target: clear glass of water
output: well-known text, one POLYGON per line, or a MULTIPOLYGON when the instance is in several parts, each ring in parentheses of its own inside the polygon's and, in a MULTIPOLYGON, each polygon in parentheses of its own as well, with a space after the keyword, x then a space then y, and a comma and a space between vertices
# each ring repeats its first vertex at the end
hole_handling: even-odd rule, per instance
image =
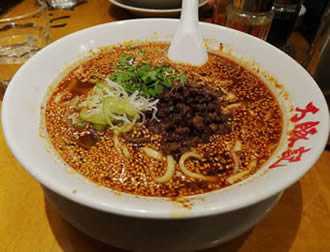
POLYGON ((21 65, 49 42, 49 23, 47 10, 47 6, 43 1, 26 0, 10 9, 5 13, 0 16, 0 84, 3 86, 7 85, 11 78, 21 65))

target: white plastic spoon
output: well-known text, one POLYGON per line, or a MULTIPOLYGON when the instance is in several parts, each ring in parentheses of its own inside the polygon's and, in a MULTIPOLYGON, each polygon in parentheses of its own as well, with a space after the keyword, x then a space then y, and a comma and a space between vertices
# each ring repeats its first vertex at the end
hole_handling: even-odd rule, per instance
POLYGON ((208 58, 207 51, 204 44, 201 32, 199 28, 198 6, 199 0, 182 0, 182 9, 180 23, 177 30, 175 35, 172 41, 168 52, 168 56, 172 61, 180 63, 184 63, 194 65, 202 65, 207 62, 208 58))

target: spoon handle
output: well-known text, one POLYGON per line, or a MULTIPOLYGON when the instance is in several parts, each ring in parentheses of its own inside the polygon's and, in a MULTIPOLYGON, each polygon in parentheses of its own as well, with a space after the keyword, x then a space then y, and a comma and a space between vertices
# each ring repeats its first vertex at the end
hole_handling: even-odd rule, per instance
POLYGON ((182 6, 181 19, 182 24, 185 28, 192 29, 190 28, 198 25, 199 18, 198 9, 198 7, 199 1, 197 0, 183 0, 182 6))
POLYGON ((181 18, 176 32, 170 46, 168 53, 168 57, 174 62, 183 63, 200 66, 206 63, 208 58, 207 52, 205 47, 199 25, 199 16, 198 12, 199 6, 199 0, 182 0, 182 7, 181 18))

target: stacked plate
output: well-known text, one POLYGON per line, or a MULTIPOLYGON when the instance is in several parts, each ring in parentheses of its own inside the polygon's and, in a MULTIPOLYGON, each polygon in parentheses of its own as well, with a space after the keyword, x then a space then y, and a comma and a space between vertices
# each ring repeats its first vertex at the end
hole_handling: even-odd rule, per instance
MULTIPOLYGON (((109 0, 112 4, 124 9, 130 11, 133 15, 141 17, 172 17, 179 16, 181 9, 181 0, 109 0)), ((208 0, 200 0, 200 7, 201 7, 207 4, 208 0)))

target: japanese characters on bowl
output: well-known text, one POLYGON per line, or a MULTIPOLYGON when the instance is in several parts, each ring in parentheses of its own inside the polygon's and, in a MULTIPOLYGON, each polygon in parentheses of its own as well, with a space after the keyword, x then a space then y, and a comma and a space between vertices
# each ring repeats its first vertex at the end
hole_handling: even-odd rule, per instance
POLYGON ((289 132, 288 141, 288 149, 281 154, 280 158, 269 167, 271 169, 282 167, 288 165, 288 163, 293 163, 301 161, 304 157, 305 154, 311 150, 307 145, 309 139, 314 135, 318 133, 318 128, 320 121, 314 119, 315 115, 319 112, 319 107, 315 106, 313 102, 309 102, 306 106, 302 107, 296 107, 293 115, 290 119, 290 121, 293 125, 293 129, 289 132))

